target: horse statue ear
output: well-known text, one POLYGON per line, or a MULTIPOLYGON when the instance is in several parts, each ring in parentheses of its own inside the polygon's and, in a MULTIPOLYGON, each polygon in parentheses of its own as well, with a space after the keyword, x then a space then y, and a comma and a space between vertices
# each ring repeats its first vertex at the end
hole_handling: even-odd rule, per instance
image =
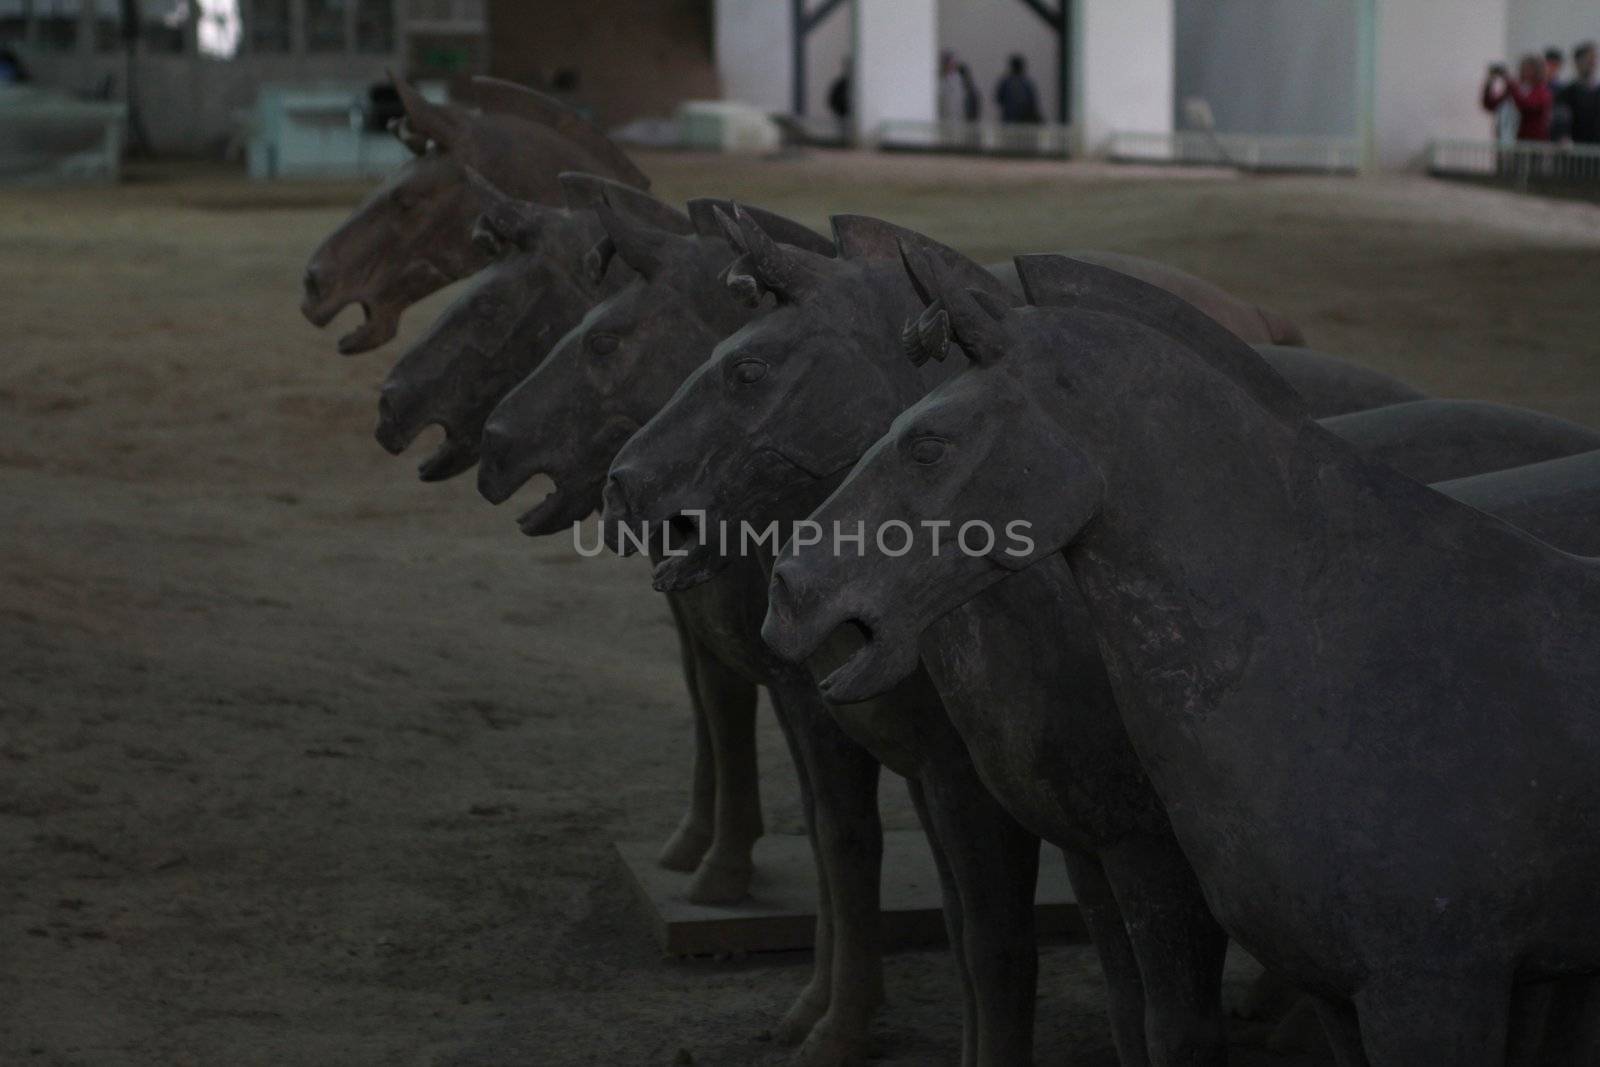
MULTIPOLYGON (((410 130, 415 141, 422 144, 424 153, 448 150, 460 135, 462 118, 450 108, 432 103, 406 81, 395 79, 394 85, 405 110, 405 126, 410 130)), ((412 139, 404 142, 415 151, 412 139)))
POLYGON ((486 206, 475 222, 472 235, 473 245, 485 254, 497 259, 510 246, 522 251, 530 251, 535 247, 553 209, 509 197, 470 167, 463 166, 468 182, 483 200, 486 206))
MULTIPOLYGON (((759 288, 772 293, 779 302, 791 304, 803 301, 821 281, 821 273, 815 260, 822 258, 796 248, 780 245, 768 235, 751 213, 736 204, 734 222, 737 233, 737 241, 730 235, 730 242, 745 253, 740 259, 747 264, 748 274, 738 275, 752 278, 759 288)), ((735 276, 730 272, 730 285, 735 276)))
POLYGON ((933 337, 933 329, 943 328, 973 362, 979 365, 989 365, 1003 358, 1006 348, 1002 322, 1009 310, 1004 301, 986 290, 948 284, 938 265, 926 250, 902 241, 900 247, 902 262, 919 297, 945 317, 943 327, 937 327, 932 323, 918 329, 919 342, 925 332, 933 337))
POLYGON ((902 346, 914 366, 921 366, 930 360, 942 361, 946 358, 951 338, 949 314, 935 301, 923 310, 920 315, 908 321, 901 334, 902 346))
POLYGON ((719 274, 719 279, 741 304, 752 309, 759 307, 764 291, 761 284, 755 276, 755 270, 745 243, 744 235, 738 224, 720 204, 711 204, 709 208, 713 223, 724 239, 737 254, 735 259, 719 274))
POLYGON ((386 129, 405 147, 414 155, 419 156, 424 155, 427 141, 416 134, 404 116, 389 119, 386 129))
POLYGON ((640 220, 614 207, 607 198, 594 205, 594 211, 614 250, 615 254, 646 279, 653 279, 659 275, 669 260, 674 242, 681 240, 680 236, 640 220))
MULTIPOLYGON (((833 241, 812 229, 782 215, 755 206, 741 205, 768 235, 781 244, 790 245, 818 255, 831 257, 835 254, 833 241)), ((718 237, 733 242, 718 216, 719 213, 731 217, 737 208, 733 201, 714 197, 698 197, 688 200, 686 206, 696 234, 706 237, 718 237)))
POLYGON ((598 286, 603 282, 617 251, 616 244, 610 236, 604 236, 584 256, 583 265, 587 278, 592 285, 598 286))
POLYGON ((688 215, 645 191, 614 179, 582 172, 564 171, 558 177, 564 203, 569 210, 594 210, 601 202, 637 220, 674 234, 687 235, 694 233, 694 225, 688 215))

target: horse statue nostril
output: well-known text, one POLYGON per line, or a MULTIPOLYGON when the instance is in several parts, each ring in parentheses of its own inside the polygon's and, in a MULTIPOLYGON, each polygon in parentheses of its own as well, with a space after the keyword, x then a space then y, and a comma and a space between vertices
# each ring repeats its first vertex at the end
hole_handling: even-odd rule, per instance
POLYGON ((321 282, 320 275, 316 267, 312 266, 305 271, 302 282, 305 294, 312 299, 317 299, 321 294, 321 282))
POLYGON ((499 258, 505 250, 502 238, 489 215, 483 214, 476 219, 471 235, 471 243, 479 253, 491 258, 499 258))
POLYGON ((498 470, 506 456, 509 446, 509 441, 505 435, 492 427, 485 427, 480 437, 479 448, 480 469, 498 470))
POLYGON ((775 567, 771 575, 768 593, 769 607, 779 614, 787 617, 792 616, 795 602, 794 593, 788 578, 781 567, 775 567))
POLYGON ((608 478, 602 494, 603 517, 609 523, 623 524, 628 521, 629 504, 626 490, 620 473, 611 473, 608 478))

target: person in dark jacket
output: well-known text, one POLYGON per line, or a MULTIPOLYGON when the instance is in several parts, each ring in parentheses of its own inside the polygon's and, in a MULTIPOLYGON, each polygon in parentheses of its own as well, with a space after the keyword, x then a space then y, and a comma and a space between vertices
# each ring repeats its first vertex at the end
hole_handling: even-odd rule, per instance
POLYGON ((1572 142, 1582 144, 1600 144, 1600 75, 1600 54, 1595 41, 1587 41, 1574 48, 1574 77, 1560 88, 1556 98, 1558 105, 1564 108, 1568 117, 1566 133, 1572 142))
POLYGON ((831 85, 827 97, 828 107, 835 117, 842 122, 848 119, 852 111, 851 61, 847 56, 840 74, 831 85))
POLYGON ((963 95, 963 114, 966 122, 973 123, 979 121, 981 114, 981 96, 970 69, 966 63, 960 63, 957 68, 957 72, 961 80, 963 95))
POLYGON ((1025 59, 1019 54, 1013 54, 1009 61, 1009 72, 997 86, 996 99, 1002 123, 1015 123, 1038 124, 1044 121, 1039 107, 1037 89, 1031 78, 1027 75, 1025 59))

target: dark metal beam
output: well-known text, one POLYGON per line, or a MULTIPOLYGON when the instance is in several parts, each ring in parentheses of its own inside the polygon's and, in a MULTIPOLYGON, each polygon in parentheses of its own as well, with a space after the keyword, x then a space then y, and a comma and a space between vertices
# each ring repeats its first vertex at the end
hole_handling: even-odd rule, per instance
POLYGON ((1060 7, 1053 11, 1045 6, 1042 0, 1021 0, 1024 4, 1034 11, 1040 18, 1053 28, 1059 29, 1065 9, 1070 0, 1059 0, 1060 7))
POLYGON ((809 34, 814 29, 846 0, 824 0, 805 20, 805 32, 809 34))
POLYGON ((792 112, 802 117, 806 112, 806 38, 808 34, 805 6, 806 0, 791 0, 792 70, 792 112))
POLYGON ((804 115, 806 111, 807 61, 806 41, 811 33, 846 0, 825 0, 809 13, 806 9, 807 0, 791 0, 792 68, 792 110, 797 115, 804 115))
POLYGON ((1071 0, 1061 0, 1060 22, 1057 38, 1057 85, 1058 121, 1064 125, 1071 122, 1072 96, 1069 72, 1072 56, 1073 33, 1072 29, 1071 0))

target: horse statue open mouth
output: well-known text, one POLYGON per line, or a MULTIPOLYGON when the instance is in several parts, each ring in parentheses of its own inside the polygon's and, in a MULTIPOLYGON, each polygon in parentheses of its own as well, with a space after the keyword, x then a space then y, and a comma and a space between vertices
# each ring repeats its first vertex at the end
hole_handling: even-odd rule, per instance
POLYGON ((496 256, 473 239, 474 222, 487 212, 504 211, 504 198, 558 209, 565 203, 559 175, 570 172, 586 173, 643 191, 650 183, 626 155, 587 119, 553 98, 498 79, 478 77, 470 82, 475 111, 457 104, 433 104, 403 81, 395 83, 406 113, 392 130, 414 156, 378 188, 313 252, 303 277, 301 312, 315 327, 325 327, 352 304, 361 306, 364 323, 338 340, 341 354, 356 354, 380 347, 395 336, 404 310, 436 291, 485 268, 496 256))

